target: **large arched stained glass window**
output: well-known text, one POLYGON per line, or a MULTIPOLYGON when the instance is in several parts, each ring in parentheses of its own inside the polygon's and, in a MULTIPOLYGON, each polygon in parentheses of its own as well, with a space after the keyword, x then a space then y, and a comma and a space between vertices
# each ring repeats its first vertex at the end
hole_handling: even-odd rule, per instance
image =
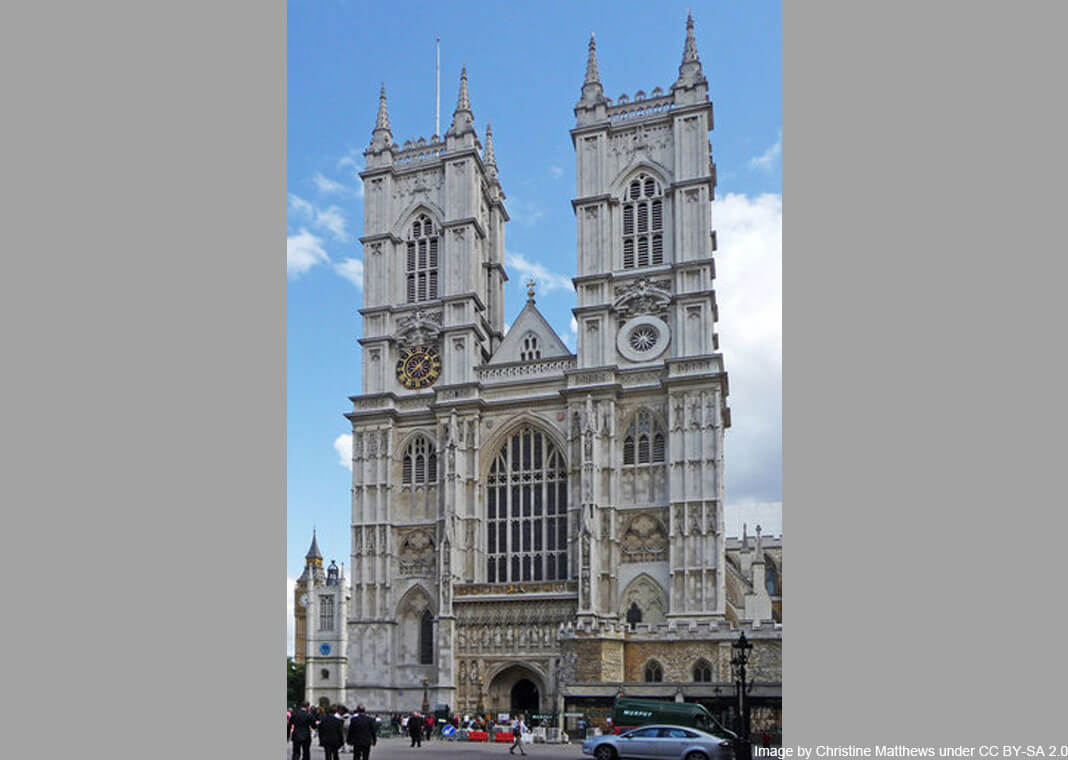
POLYGON ((494 583, 567 579, 568 574, 567 549, 567 475, 563 457, 546 435, 530 427, 524 427, 510 438, 499 451, 490 468, 487 481, 487 582, 494 583))

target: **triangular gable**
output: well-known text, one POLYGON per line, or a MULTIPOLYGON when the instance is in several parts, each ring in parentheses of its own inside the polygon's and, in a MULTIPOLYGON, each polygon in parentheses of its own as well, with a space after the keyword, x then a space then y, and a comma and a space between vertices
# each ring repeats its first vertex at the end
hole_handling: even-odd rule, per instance
POLYGON ((537 339, 541 359, 572 355, 566 346, 533 303, 529 300, 508 331, 502 342, 488 363, 495 364, 523 361, 524 339, 532 333, 537 339))

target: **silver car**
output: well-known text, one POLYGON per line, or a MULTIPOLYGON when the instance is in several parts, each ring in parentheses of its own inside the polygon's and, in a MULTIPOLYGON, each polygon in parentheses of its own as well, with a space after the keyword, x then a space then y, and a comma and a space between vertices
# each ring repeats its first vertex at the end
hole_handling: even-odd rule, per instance
POLYGON ((733 760, 734 754, 728 738, 711 734, 694 728, 668 725, 646 725, 618 735, 608 735, 586 739, 583 744, 583 754, 592 755, 597 760, 643 759, 672 760, 733 760))

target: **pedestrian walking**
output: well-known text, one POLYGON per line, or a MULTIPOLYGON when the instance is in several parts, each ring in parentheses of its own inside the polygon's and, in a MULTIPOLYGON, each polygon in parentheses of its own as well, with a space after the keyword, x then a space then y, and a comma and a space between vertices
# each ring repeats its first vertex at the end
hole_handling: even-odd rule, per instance
POLYGON ((292 760, 310 760, 311 730, 316 722, 308 710, 309 702, 303 702, 301 707, 294 711, 289 719, 290 739, 293 745, 292 760))
POLYGON ((416 712, 411 715, 408 721, 408 730, 411 741, 411 747, 421 747, 423 736, 423 732, 425 724, 421 716, 416 712))
POLYGON ((343 722, 341 715, 341 708, 338 704, 324 711, 318 723, 318 733, 320 744, 324 748, 325 760, 340 760, 339 752, 344 743, 343 722))
POLYGON ((513 739, 513 743, 510 748, 510 754, 514 754, 515 749, 519 748, 521 755, 526 755, 521 743, 523 734, 526 730, 526 726, 523 720, 523 715, 521 712, 512 723, 513 739))
POLYGON ((353 746, 354 760, 369 760, 371 746, 376 745, 378 729, 376 721, 367 714, 363 704, 358 704, 355 716, 350 720, 347 739, 349 745, 353 746))
POLYGON ((425 734, 428 741, 432 738, 433 731, 435 726, 435 720, 433 715, 427 715, 425 719, 426 726, 426 730, 425 734))

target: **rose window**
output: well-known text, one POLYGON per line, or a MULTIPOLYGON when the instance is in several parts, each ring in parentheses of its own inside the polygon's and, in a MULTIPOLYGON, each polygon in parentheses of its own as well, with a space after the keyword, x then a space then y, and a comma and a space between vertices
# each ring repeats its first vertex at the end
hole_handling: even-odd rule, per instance
POLYGON ((648 351, 655 346, 659 338, 659 332, 654 326, 647 324, 636 326, 629 335, 629 342, 632 348, 637 351, 642 352, 648 351))

